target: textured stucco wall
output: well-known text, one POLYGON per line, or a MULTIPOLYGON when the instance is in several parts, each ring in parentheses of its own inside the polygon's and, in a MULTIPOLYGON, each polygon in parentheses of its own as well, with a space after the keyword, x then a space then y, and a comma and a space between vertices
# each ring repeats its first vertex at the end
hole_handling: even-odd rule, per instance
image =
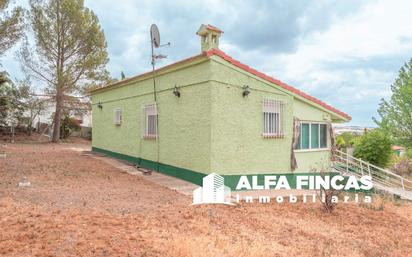
MULTIPOLYGON (((249 74, 238 68, 224 62, 216 56, 212 64, 212 140, 211 167, 214 172, 227 175, 239 173, 246 174, 269 173, 283 173, 291 171, 290 162, 293 116, 306 121, 327 122, 330 118, 329 114, 308 104, 301 100, 293 97, 282 90, 274 87, 266 81, 249 74), (262 138, 263 123, 262 102, 264 98, 278 99, 287 102, 286 109, 286 117, 284 121, 285 138, 262 138), (242 98, 242 85, 248 85, 251 89, 250 96, 242 98)), ((314 151, 296 152, 298 167, 297 171, 309 171, 329 164, 329 151, 314 151)))
POLYGON ((330 167, 330 150, 321 150, 317 151, 295 151, 295 154, 298 165, 297 172, 317 171, 318 172, 322 170, 325 171, 326 168, 330 167))
POLYGON ((212 147, 211 160, 212 170, 221 174, 234 174, 238 173, 247 174, 257 174, 262 173, 285 172, 290 170, 290 158, 292 123, 292 108, 293 98, 275 88, 269 86, 263 82, 240 72, 235 68, 219 62, 212 62, 212 72, 214 80, 212 84, 212 147), (262 102, 264 98, 268 98, 286 101, 285 115, 284 138, 262 138, 263 125, 262 102), (248 85, 251 91, 250 95, 246 97, 242 96, 242 85, 248 85))
MULTIPOLYGON (((210 172, 210 98, 209 69, 207 61, 199 64, 167 74, 159 74, 156 80, 159 118, 159 162, 178 167, 206 173, 210 172), (177 98, 172 93, 175 84, 180 87, 181 97, 177 98)), ((93 121, 93 129, 92 146, 119 153, 142 158, 153 161, 157 161, 157 144, 156 140, 143 139, 141 130, 142 106, 153 102, 153 82, 150 78, 145 80, 92 95, 93 121), (113 112, 114 108, 121 108, 123 118, 121 127, 113 124, 113 112), (101 111, 97 106, 98 101, 102 102, 103 108, 101 111)))
POLYGON ((326 122, 330 122, 331 118, 329 114, 319 109, 309 105, 306 103, 302 101, 295 98, 293 103, 294 107, 294 116, 301 120, 302 121, 309 121, 326 122))
MULTIPOLYGON (((330 138, 328 135, 328 140, 327 142, 328 146, 328 150, 296 150, 295 154, 298 165, 297 171, 318 171, 327 167, 330 165, 330 138)), ((295 99, 294 102, 294 116, 302 121, 326 123, 330 122, 331 118, 329 114, 321 110, 309 105, 302 101, 295 99)))
MULTIPOLYGON (((305 121, 316 121, 321 122, 330 119, 329 114, 321 109, 313 107, 303 100, 288 94, 285 90, 274 87, 268 82, 249 74, 214 55, 209 62, 206 58, 196 61, 195 65, 174 67, 170 70, 159 73, 156 80, 158 95, 159 129, 159 162, 165 164, 198 172, 207 173, 215 172, 223 175, 278 173, 290 172, 290 159, 293 116, 305 121), (263 121, 262 102, 263 98, 272 98, 286 102, 284 126, 285 138, 262 138, 263 121), (247 97, 242 97, 243 85, 248 85, 252 93, 247 97), (179 86, 182 97, 178 98, 171 93, 175 85, 179 86)), ((93 147, 104 149, 118 153, 142 158, 152 161, 157 161, 158 151, 156 140, 141 139, 141 126, 142 106, 153 102, 153 80, 146 77, 130 83, 127 85, 92 94, 93 122, 93 147), (122 109, 123 121, 121 126, 113 125, 113 111, 116 107, 122 109), (97 106, 97 102, 102 102, 102 111, 97 106)), ((296 152, 298 171, 309 171, 328 164, 329 151, 296 152)))

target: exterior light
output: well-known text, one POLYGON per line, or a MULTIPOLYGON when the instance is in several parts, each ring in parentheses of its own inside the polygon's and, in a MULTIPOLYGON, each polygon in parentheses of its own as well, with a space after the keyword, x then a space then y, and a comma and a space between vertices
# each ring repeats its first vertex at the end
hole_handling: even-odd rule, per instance
POLYGON ((173 92, 173 94, 179 98, 180 98, 181 94, 179 88, 175 85, 173 92))
POLYGON ((98 106, 99 109, 102 109, 103 107, 101 102, 99 101, 97 106, 98 106))
POLYGON ((250 89, 248 85, 244 85, 246 86, 243 86, 243 91, 242 96, 245 97, 249 95, 250 93, 250 89))

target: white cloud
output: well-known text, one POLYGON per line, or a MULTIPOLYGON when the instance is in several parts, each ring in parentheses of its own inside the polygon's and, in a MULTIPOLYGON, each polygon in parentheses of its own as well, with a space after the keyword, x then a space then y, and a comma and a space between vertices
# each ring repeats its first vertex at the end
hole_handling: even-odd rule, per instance
MULTIPOLYGON (((338 1, 320 0, 292 2, 278 1, 253 1, 249 2, 209 0, 201 1, 164 1, 122 0, 115 4, 110 0, 86 0, 84 4, 96 13, 105 32, 108 45, 110 60, 108 67, 113 76, 119 78, 121 70, 130 76, 150 70, 150 47, 148 29, 152 23, 159 24, 163 42, 171 41, 171 48, 162 48, 161 52, 168 55, 168 59, 161 61, 160 66, 200 53, 200 42, 195 33, 201 23, 209 23, 217 26, 224 30, 220 48, 233 57, 261 71, 274 76, 327 102, 352 115, 356 124, 371 125, 371 118, 376 112, 380 98, 390 96, 390 85, 395 78, 400 67, 412 56, 412 30, 411 1, 364 1, 352 0, 338 1)), ((21 77, 17 63, 13 58, 13 53, 9 52, 1 61, 4 69, 8 70, 13 77, 21 77)), ((27 0, 17 0, 18 4, 23 3, 27 8, 27 0)))
POLYGON ((262 55, 261 60, 267 64, 260 65, 282 80, 290 82, 310 93, 321 96, 328 102, 348 112, 353 111, 354 123, 371 124, 371 118, 378 106, 379 99, 390 96, 390 85, 396 76, 400 66, 411 57, 412 49, 412 33, 411 29, 412 19, 410 15, 412 8, 412 2, 380 1, 370 3, 351 15, 340 19, 335 19, 333 24, 325 31, 320 32, 316 31, 300 38, 296 51, 289 54, 277 54, 270 57, 262 55), (387 70, 378 63, 370 66, 361 67, 362 63, 378 62, 393 57, 399 57, 398 65, 395 69, 387 70), (277 64, 269 68, 275 61, 277 64), (270 58, 270 61, 263 61, 270 58), (366 102, 370 106, 365 106, 366 102))

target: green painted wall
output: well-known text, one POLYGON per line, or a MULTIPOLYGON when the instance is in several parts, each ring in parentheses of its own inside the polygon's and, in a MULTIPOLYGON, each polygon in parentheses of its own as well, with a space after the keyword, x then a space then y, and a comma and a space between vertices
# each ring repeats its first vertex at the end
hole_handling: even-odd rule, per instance
MULTIPOLYGON (((289 95, 265 81, 223 61, 218 57, 214 57, 212 63, 212 139, 211 166, 213 171, 222 174, 234 174, 238 173, 247 174, 278 173, 291 172, 290 163, 293 116, 305 121, 328 122, 331 118, 329 114, 302 101, 289 95), (287 102, 286 109, 286 117, 284 126, 285 138, 262 138, 263 123, 262 104, 263 98, 271 98, 287 102), (242 98, 242 85, 247 85, 252 89, 248 97, 242 98)), ((316 170, 329 165, 329 150, 323 151, 295 151, 298 164, 297 172, 306 172, 312 170, 316 170)))
MULTIPOLYGON (((328 135, 328 150, 314 150, 310 151, 306 150, 299 150, 295 151, 295 154, 298 165, 297 172, 306 171, 317 170, 321 170, 325 168, 330 166, 330 138, 328 135)), ((301 121, 327 123, 331 121, 331 116, 327 113, 307 104, 302 101, 295 99, 294 102, 294 116, 301 120, 301 121)))
POLYGON ((221 174, 234 174, 238 173, 247 174, 256 174, 290 171, 290 157, 292 126, 293 114, 292 97, 244 73, 232 66, 218 60, 212 62, 212 72, 213 76, 212 91, 212 143, 211 164, 214 171, 221 174), (286 112, 284 128, 285 134, 285 138, 263 138, 262 133, 263 123, 262 102, 265 97, 278 100, 282 100, 286 102, 286 112), (242 97, 242 85, 248 85, 251 90, 250 96, 242 97))
MULTIPOLYGON (((208 61, 167 74, 159 74, 156 80, 158 95, 159 131, 159 162, 204 173, 210 173, 210 100, 210 94, 211 88, 208 81, 209 74, 208 61), (177 98, 172 92, 175 84, 180 87, 181 97, 177 98)), ((158 150, 156 140, 142 139, 142 106, 153 102, 153 82, 151 78, 92 95, 93 121, 93 132, 92 143, 93 147, 157 162, 158 150), (122 108, 122 125, 116 126, 113 122, 113 112, 114 108, 122 108), (104 107, 101 111, 97 106, 99 100, 104 107)))
MULTIPOLYGON (((135 79, 125 85, 93 93, 92 97, 93 119, 93 137, 92 142, 94 149, 134 157, 134 161, 144 164, 150 168, 159 160, 161 169, 170 171, 173 166, 173 175, 190 171, 207 174, 213 172, 229 176, 235 174, 269 174, 290 172, 290 160, 293 117, 308 121, 326 121, 331 119, 330 114, 319 108, 312 107, 304 100, 289 94, 283 89, 274 87, 269 83, 234 66, 216 56, 206 57, 196 59, 194 63, 178 65, 172 68, 158 72, 156 82, 158 94, 159 134, 159 141, 142 139, 141 119, 143 105, 153 103, 153 82, 150 76, 135 79), (262 104, 264 97, 286 101, 284 130, 285 138, 262 138, 263 121, 262 104), (113 124, 113 111, 116 107, 122 109, 123 121, 121 127, 113 124), (248 97, 242 97, 243 85, 248 85, 252 91, 248 97), (172 93, 175 84, 180 88, 181 97, 177 98, 172 93), (98 101, 103 104, 102 110, 97 107, 98 101)), ((298 172, 306 172, 328 164, 329 151, 303 152, 296 152, 298 163, 298 172)))
POLYGON ((300 100, 295 98, 293 103, 294 109, 294 116, 298 118, 302 121, 309 121, 326 122, 330 122, 331 118, 329 114, 319 109, 309 105, 306 103, 300 100))

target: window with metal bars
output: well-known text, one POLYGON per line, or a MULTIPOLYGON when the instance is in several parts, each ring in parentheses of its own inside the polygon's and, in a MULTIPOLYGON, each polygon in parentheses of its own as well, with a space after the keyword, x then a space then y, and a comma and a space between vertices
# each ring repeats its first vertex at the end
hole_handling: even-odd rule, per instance
POLYGON ((120 124, 121 126, 122 120, 122 110, 120 108, 116 108, 115 110, 114 108, 114 124, 119 126, 120 124))
POLYGON ((264 99, 263 104, 263 133, 262 133, 264 137, 284 137, 284 132, 283 123, 285 105, 283 101, 276 100, 270 99, 264 99))
POLYGON ((145 105, 143 108, 142 122, 143 126, 142 127, 143 137, 147 139, 155 139, 157 136, 157 111, 156 104, 148 104, 150 105, 145 105))

